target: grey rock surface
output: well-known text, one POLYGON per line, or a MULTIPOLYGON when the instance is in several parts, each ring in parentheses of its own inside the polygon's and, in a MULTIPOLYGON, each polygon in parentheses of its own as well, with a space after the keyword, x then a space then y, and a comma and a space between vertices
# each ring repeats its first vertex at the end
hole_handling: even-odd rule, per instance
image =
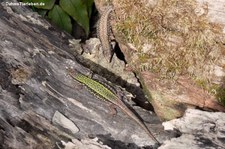
POLYGON ((158 149, 200 149, 204 148, 211 149, 224 149, 225 147, 225 113, 219 112, 209 112, 193 109, 188 109, 185 113, 185 114, 182 118, 173 120, 163 123, 164 126, 166 130, 170 130, 173 129, 179 130, 182 134, 180 137, 171 139, 172 140, 165 141, 164 144, 158 149))

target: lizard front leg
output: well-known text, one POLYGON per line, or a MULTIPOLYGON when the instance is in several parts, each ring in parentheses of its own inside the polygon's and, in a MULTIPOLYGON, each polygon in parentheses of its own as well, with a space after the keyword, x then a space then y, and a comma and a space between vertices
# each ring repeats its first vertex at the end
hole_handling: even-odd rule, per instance
POLYGON ((116 116, 117 114, 116 106, 113 104, 111 104, 109 105, 110 109, 110 113, 112 116, 116 116))

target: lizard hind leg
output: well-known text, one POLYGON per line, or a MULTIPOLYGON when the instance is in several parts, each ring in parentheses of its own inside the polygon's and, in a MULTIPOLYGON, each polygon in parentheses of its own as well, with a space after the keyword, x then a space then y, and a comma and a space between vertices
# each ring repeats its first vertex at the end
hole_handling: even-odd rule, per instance
POLYGON ((104 50, 102 44, 100 43, 97 47, 98 51, 97 49, 96 55, 98 60, 102 60, 102 58, 106 59, 107 62, 108 56, 109 54, 106 53, 107 50, 104 50))
POLYGON ((110 46, 111 46, 110 56, 109 59, 109 63, 111 63, 114 55, 116 51, 115 52, 115 47, 117 43, 115 42, 117 41, 111 40, 110 46))
POLYGON ((114 104, 110 104, 109 106, 110 110, 110 115, 112 116, 116 116, 117 114, 116 106, 114 104))

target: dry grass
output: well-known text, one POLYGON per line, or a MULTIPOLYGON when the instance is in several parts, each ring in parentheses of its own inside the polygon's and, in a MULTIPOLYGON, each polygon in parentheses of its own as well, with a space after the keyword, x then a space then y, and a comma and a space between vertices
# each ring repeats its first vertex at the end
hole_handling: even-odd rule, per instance
MULTIPOLYGON (((210 92, 214 90, 218 91, 214 94, 220 99, 221 98, 220 94, 224 95, 225 90, 218 87, 216 89, 211 83, 212 75, 209 73, 212 72, 213 66, 218 64, 224 50, 223 41, 225 41, 224 35, 222 35, 222 27, 217 24, 210 23, 206 17, 208 10, 207 4, 204 5, 202 14, 198 13, 198 8, 195 0, 188 0, 184 1, 176 0, 152 0, 153 4, 150 3, 146 5, 146 0, 115 0, 116 5, 120 7, 117 12, 120 14, 117 18, 116 29, 128 43, 131 43, 138 49, 131 51, 133 57, 139 57, 131 61, 131 66, 136 66, 135 69, 140 71, 145 70, 157 73, 163 78, 175 78, 180 75, 188 75, 195 79, 197 83, 201 82, 200 85, 210 92)), ((225 102, 224 96, 222 97, 224 101, 225 102)))
MULTIPOLYGON (((209 23, 204 14, 199 17, 196 13, 196 4, 194 0, 178 1, 180 0, 159 0, 157 4, 154 7, 148 6, 143 1, 137 0, 130 1, 128 0, 118 0, 119 6, 123 8, 121 12, 122 14, 116 23, 117 31, 123 34, 127 42, 134 44, 138 51, 131 51, 140 58, 132 63, 137 65, 139 70, 147 70, 155 72, 167 77, 171 77, 182 74, 188 74, 193 76, 201 77, 211 70, 206 66, 214 63, 218 60, 221 54, 220 33, 222 28, 218 25, 209 23)), ((207 6, 204 11, 207 12, 207 6)))

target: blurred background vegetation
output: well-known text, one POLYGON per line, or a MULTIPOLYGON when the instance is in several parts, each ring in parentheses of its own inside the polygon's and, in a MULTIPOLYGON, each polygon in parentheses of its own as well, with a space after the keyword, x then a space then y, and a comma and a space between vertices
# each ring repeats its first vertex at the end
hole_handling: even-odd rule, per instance
POLYGON ((63 30, 71 34, 72 32, 72 21, 76 21, 85 31, 87 37, 90 31, 90 19, 92 11, 92 7, 94 2, 94 0, 22 0, 22 2, 24 2, 41 3, 45 5, 37 6, 32 6, 33 10, 38 12, 41 15, 48 18, 50 21, 63 30))

